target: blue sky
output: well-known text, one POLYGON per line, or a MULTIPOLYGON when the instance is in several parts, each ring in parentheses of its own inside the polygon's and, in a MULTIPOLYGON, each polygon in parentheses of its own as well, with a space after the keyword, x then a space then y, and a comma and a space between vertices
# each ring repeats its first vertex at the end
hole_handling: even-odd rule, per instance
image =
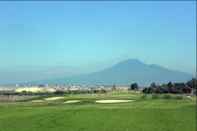
POLYGON ((195 8, 195 1, 185 2, 181 2, 177 1, 173 2, 158 2, 142 1, 140 2, 0 2, 0 70, 13 68, 28 67, 63 66, 78 67, 87 71, 98 70, 112 65, 117 62, 130 58, 135 58, 149 64, 157 64, 172 69, 188 72, 194 74, 196 63, 196 45, 195 37, 196 33, 195 8))

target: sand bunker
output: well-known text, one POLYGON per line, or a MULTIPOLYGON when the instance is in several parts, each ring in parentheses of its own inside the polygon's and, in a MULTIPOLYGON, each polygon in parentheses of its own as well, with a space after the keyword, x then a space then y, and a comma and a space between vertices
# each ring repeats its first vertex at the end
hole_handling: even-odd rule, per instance
POLYGON ((188 99, 192 100, 192 97, 191 96, 187 96, 188 99))
POLYGON ((50 98, 45 98, 45 100, 50 101, 57 100, 64 99, 64 97, 48 97, 50 98))
POLYGON ((132 100, 97 100, 96 103, 124 103, 134 101, 132 100))
POLYGON ((43 100, 32 100, 31 102, 36 103, 40 103, 45 101, 43 100))
POLYGON ((77 103, 81 101, 79 100, 70 100, 65 102, 63 102, 67 104, 72 103, 77 103))

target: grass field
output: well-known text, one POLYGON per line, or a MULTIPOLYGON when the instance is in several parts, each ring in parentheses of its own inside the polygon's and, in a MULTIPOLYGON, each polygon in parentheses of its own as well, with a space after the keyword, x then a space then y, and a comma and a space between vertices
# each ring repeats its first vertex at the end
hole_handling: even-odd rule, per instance
POLYGON ((113 93, 94 95, 89 94, 79 95, 65 95, 65 99, 51 101, 37 102, 39 103, 27 102, 3 103, 0 104, 0 131, 196 131, 196 106, 195 104, 196 98, 186 98, 188 97, 181 98, 172 95, 170 98, 160 95, 152 98, 152 96, 147 96, 145 97, 138 93, 118 93, 113 93), (122 103, 104 104, 95 103, 95 100, 105 100, 109 99, 134 100, 134 101, 126 103, 122 103), (80 100, 80 103, 74 103, 66 104, 63 102, 68 100, 80 100))

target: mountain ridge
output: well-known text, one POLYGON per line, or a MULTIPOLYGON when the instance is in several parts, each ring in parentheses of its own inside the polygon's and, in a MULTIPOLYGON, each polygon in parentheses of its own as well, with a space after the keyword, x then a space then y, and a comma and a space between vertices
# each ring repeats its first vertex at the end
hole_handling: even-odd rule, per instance
MULTIPOLYGON (((192 78, 192 75, 189 74, 184 72, 172 70, 155 64, 146 64, 137 59, 128 59, 124 61, 122 61, 110 67, 104 69, 100 71, 93 72, 88 74, 84 74, 71 77, 66 77, 58 79, 52 80, 46 80, 45 83, 52 83, 60 84, 64 83, 83 84, 129 84, 135 82, 139 83, 141 85, 148 85, 153 82, 160 83, 165 83, 170 81, 175 82, 184 82, 192 78)), ((43 82, 44 84, 44 81, 40 82, 42 83, 43 82)))

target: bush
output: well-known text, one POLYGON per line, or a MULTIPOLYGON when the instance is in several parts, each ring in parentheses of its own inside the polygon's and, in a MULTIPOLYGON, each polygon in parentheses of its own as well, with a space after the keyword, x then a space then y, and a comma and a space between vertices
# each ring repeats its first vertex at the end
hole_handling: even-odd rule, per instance
POLYGON ((158 99, 159 97, 159 95, 157 94, 152 94, 152 99, 158 99))
POLYGON ((171 99, 172 98, 170 94, 166 94, 162 97, 165 99, 171 99))

